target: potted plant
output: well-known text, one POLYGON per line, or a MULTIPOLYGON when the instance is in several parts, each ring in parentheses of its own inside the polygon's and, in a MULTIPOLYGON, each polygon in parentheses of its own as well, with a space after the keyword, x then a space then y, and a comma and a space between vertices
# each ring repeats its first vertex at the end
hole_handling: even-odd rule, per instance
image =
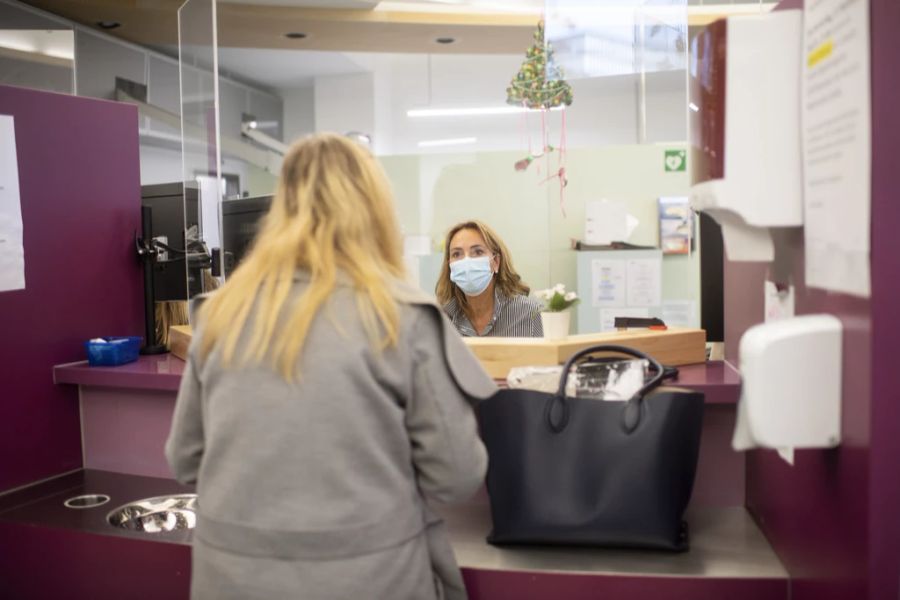
POLYGON ((535 296, 544 302, 544 310, 540 313, 544 338, 549 339, 560 339, 568 336, 570 324, 570 314, 567 310, 580 301, 575 292, 567 292, 564 285, 560 283, 549 289, 536 291, 535 296))

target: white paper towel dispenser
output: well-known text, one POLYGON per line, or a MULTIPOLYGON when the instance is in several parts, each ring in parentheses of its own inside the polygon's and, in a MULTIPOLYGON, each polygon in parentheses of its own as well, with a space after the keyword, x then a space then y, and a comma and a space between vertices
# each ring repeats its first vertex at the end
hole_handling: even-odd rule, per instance
POLYGON ((828 448, 838 446, 841 440, 842 356, 842 324, 835 316, 822 314, 801 316, 754 326, 747 330, 740 341, 740 366, 742 389, 733 446, 737 450, 761 447, 780 449, 807 448, 828 448))
POLYGON ((725 249, 729 259, 735 261, 772 261, 775 254, 768 227, 794 227, 803 225, 800 116, 802 49, 802 15, 800 10, 784 10, 761 15, 732 17, 712 23, 693 39, 690 68, 690 121, 692 186, 690 196, 693 208, 706 212, 722 226, 725 249))

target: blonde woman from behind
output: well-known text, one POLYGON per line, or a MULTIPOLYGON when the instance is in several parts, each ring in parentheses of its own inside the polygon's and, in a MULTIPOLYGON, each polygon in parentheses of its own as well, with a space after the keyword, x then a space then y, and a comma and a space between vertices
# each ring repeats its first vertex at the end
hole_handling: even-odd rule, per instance
POLYGON ((354 141, 324 133, 295 144, 285 158, 275 198, 251 251, 221 289, 213 293, 197 310, 194 339, 184 374, 165 454, 178 480, 197 485, 199 512, 193 543, 192 598, 414 599, 465 598, 465 590, 442 525, 428 509, 424 495, 442 502, 461 501, 475 492, 483 480, 487 458, 477 434, 471 403, 496 391, 493 384, 434 302, 404 283, 399 232, 387 181, 375 158, 354 141))

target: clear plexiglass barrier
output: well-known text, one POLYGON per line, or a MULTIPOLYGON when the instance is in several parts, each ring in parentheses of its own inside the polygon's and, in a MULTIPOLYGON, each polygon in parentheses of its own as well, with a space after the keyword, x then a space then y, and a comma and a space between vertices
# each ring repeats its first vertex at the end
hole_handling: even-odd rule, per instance
POLYGON ((216 287, 221 271, 221 253, 220 203, 225 189, 220 176, 221 155, 219 145, 219 117, 216 6, 215 0, 187 0, 178 11, 179 43, 179 65, 181 88, 181 105, 183 160, 183 180, 185 188, 185 219, 188 296, 192 297, 216 287))
MULTIPOLYGON (((513 266, 533 291, 561 284, 580 296, 573 333, 610 328, 613 316, 660 317, 673 324, 699 324, 699 245, 686 199, 690 184, 686 162, 688 37, 686 0, 598 2, 554 0, 544 6, 545 21, 523 34, 521 47, 483 55, 455 51, 413 52, 376 51, 380 40, 372 37, 372 53, 285 49, 280 69, 306 81, 302 88, 284 90, 284 143, 316 130, 338 132, 367 145, 382 162, 395 194, 409 276, 424 290, 433 293, 444 259, 445 234, 457 222, 482 220, 505 241, 513 266), (638 246, 632 254, 602 248, 611 240, 638 246)), ((216 102, 213 80, 183 81, 185 123, 202 135, 185 135, 185 181, 216 177, 214 119, 208 117, 216 102)), ((221 203, 222 239, 216 241, 200 207, 201 235, 209 247, 226 246, 228 256, 240 257, 253 225, 265 211, 267 198, 221 203)), ((210 1, 192 0, 182 10, 182 33, 187 10, 202 23, 191 25, 190 40, 182 38, 182 63, 188 55, 195 65, 215 66, 213 36, 198 40, 212 8, 210 1)), ((276 153, 278 145, 251 139, 258 149, 276 153)), ((228 48, 224 55, 239 65, 237 50, 228 48)), ((209 183, 213 195, 222 194, 217 180, 209 183)))

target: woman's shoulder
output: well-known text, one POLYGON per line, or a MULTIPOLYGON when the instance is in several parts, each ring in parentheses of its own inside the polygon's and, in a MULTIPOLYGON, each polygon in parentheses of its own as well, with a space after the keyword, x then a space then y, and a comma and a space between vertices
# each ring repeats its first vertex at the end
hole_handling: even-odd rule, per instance
POLYGON ((518 309, 527 309, 538 312, 544 307, 541 301, 535 298, 522 294, 516 294, 507 297, 507 304, 512 307, 518 309))
POLYGON ((395 279, 390 282, 390 289, 395 300, 402 304, 417 305, 430 305, 438 307, 435 297, 426 293, 416 286, 408 282, 399 279, 395 279))
POLYGON ((391 293, 395 300, 400 306, 401 314, 405 314, 410 319, 415 322, 429 319, 425 315, 433 316, 447 314, 448 305, 441 306, 433 295, 428 294, 413 284, 400 280, 393 280, 390 286, 391 293))
POLYGON ((395 300, 402 305, 406 305, 415 308, 414 312, 420 312, 424 309, 425 313, 434 310, 442 312, 451 318, 461 310, 455 298, 451 298, 447 303, 441 304, 433 294, 428 294, 416 286, 404 281, 397 280, 392 282, 391 289, 395 300))

